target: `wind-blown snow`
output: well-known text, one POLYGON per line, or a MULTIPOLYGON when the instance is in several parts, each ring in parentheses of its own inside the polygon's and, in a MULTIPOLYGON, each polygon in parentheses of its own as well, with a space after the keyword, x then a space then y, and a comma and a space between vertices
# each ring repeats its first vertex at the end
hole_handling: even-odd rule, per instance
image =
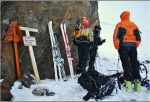
MULTIPOLYGON (((87 93, 87 91, 81 87, 78 83, 76 78, 73 79, 69 78, 68 81, 62 82, 61 81, 57 82, 53 79, 49 79, 41 80, 41 84, 33 85, 32 84, 30 88, 27 88, 23 86, 23 89, 18 89, 20 82, 18 81, 15 82, 13 88, 12 86, 11 92, 14 96, 13 101, 83 101, 82 99, 87 93), (32 94, 32 92, 35 88, 39 88, 38 87, 42 88, 46 88, 53 92, 55 92, 55 96, 45 96, 47 95, 41 96, 36 96, 32 94)), ((95 66, 96 64, 96 69, 101 73, 105 74, 106 75, 110 75, 117 72, 113 71, 107 71, 110 70, 122 70, 121 61, 119 60, 118 53, 114 48, 112 40, 113 33, 116 23, 120 21, 116 20, 113 19, 115 19, 114 14, 108 14, 107 10, 104 11, 107 12, 107 17, 103 16, 105 14, 100 14, 101 25, 102 29, 101 33, 101 37, 107 41, 103 44, 103 45, 99 47, 98 52, 98 57, 97 55, 95 66), (108 18, 108 19, 101 19, 102 18, 108 18), (111 16, 109 20, 108 15, 109 16, 111 16)), ((150 96, 149 91, 145 88, 147 87, 142 87, 140 92, 135 92, 133 89, 133 92, 127 92, 123 87, 121 91, 118 88, 118 92, 117 94, 115 89, 113 92, 111 96, 101 101, 135 101, 133 100, 140 101, 150 101, 150 96)), ((138 25, 142 33, 141 35, 142 37, 142 42, 139 48, 138 49, 138 58, 141 62, 145 60, 150 60, 150 50, 149 46, 150 42, 150 38, 149 37, 150 33, 149 27, 145 29, 144 26, 142 26, 138 25)), ((148 75, 149 80, 150 78, 150 68, 149 64, 145 64, 147 67, 149 72, 148 75)), ((100 6, 103 11, 104 8, 99 3, 99 8, 100 6)), ((94 99, 90 99, 89 101, 95 101, 94 99)), ((120 15, 120 13, 117 14, 120 15)), ((140 15, 139 12, 138 15, 140 15)), ((113 7, 112 10, 113 12, 113 7)))

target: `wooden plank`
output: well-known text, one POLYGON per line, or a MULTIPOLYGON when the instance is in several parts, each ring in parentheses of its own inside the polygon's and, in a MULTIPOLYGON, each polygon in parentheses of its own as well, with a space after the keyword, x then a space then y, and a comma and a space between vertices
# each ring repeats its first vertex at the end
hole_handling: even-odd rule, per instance
POLYGON ((38 32, 38 29, 31 28, 19 26, 21 30, 25 30, 26 31, 27 30, 33 32, 38 32))
MULTIPOLYGON (((34 73, 36 78, 36 82, 39 84, 40 84, 40 80, 38 71, 37 66, 35 59, 34 52, 33 51, 33 47, 32 46, 28 46, 31 60, 34 73)), ((38 32, 38 30, 33 28, 23 27, 20 26, 21 31, 22 30, 25 30, 27 38, 28 37, 30 37, 30 35, 29 31, 34 32, 38 32)))

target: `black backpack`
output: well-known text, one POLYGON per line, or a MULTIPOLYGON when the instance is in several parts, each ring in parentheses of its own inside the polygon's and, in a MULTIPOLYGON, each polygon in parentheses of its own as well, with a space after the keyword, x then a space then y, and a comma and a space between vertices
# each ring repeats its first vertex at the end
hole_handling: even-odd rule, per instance
POLYGON ((116 74, 109 76, 104 75, 100 73, 95 70, 91 70, 93 71, 87 71, 78 78, 78 82, 82 87, 88 91, 88 92, 83 98, 83 100, 87 101, 88 100, 91 98, 95 98, 95 100, 101 99, 101 100, 105 98, 106 96, 110 96, 113 91, 115 88, 116 82, 115 80, 118 75, 119 75, 121 74, 116 74))

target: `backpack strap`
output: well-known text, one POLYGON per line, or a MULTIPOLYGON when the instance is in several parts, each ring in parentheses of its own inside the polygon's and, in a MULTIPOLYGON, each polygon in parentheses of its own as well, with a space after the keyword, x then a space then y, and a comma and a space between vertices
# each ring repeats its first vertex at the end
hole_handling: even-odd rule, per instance
POLYGON ((90 79, 92 80, 91 83, 92 81, 96 89, 98 89, 98 86, 96 82, 93 78, 90 79))

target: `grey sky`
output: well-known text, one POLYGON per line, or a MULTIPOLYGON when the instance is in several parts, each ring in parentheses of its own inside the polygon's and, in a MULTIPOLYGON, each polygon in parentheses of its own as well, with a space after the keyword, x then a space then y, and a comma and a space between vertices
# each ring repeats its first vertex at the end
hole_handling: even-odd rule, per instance
POLYGON ((142 33, 141 35, 142 39, 142 41, 139 48, 138 49, 139 55, 143 56, 145 55, 149 55, 150 58, 150 55, 150 36, 150 1, 99 1, 99 5, 98 7, 99 11, 100 25, 102 26, 101 37, 106 39, 106 41, 105 46, 101 46, 101 53, 103 48, 105 54, 106 53, 107 55, 107 56, 112 54, 109 52, 113 52, 115 51, 112 40, 113 34, 115 27, 116 24, 121 21, 120 18, 120 14, 124 11, 130 11, 130 20, 134 22, 139 28, 142 33), (108 46, 109 46, 109 50, 108 50, 108 46), (109 51, 107 53, 106 52, 106 51, 109 51))
POLYGON ((120 21, 120 14, 124 11, 130 11, 130 20, 134 22, 138 25, 139 25, 139 28, 144 29, 149 29, 150 27, 149 28, 150 20, 150 9, 149 4, 150 6, 150 1, 99 1, 99 6, 100 14, 99 12, 101 22, 106 21, 109 23, 111 23, 115 24, 120 21))

